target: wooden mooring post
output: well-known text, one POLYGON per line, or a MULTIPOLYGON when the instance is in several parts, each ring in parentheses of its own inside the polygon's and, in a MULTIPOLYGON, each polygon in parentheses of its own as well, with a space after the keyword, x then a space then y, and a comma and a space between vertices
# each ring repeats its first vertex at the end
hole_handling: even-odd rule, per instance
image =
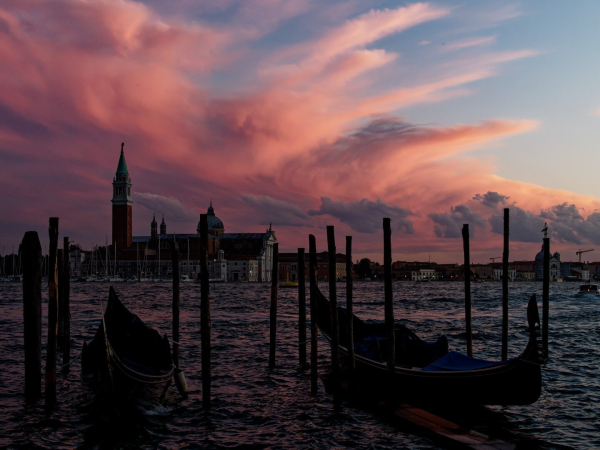
POLYGON ((211 327, 210 311, 209 290, 208 255, 208 223, 207 214, 200 214, 200 221, 201 259, 200 275, 201 281, 201 348, 202 360, 201 364, 202 368, 202 393, 203 397, 202 402, 204 409, 209 409, 211 405, 211 327))
POLYGON ((550 263, 550 240, 548 237, 544 237, 543 242, 544 249, 543 274, 543 295, 542 300, 543 304, 542 319, 542 341, 543 357, 548 359, 548 332, 549 310, 549 292, 550 270, 549 271, 550 263))
POLYGON ((42 250, 37 232, 31 231, 25 233, 21 245, 21 252, 23 264, 23 308, 24 330, 25 399, 27 403, 35 402, 41 395, 41 357, 42 323, 42 250))
POLYGON ((388 350, 387 355, 387 369, 391 380, 395 370, 395 341, 394 322, 393 299, 392 272, 391 236, 391 218, 383 218, 384 250, 384 282, 385 304, 385 324, 388 350))
POLYGON ((317 341, 318 337, 317 318, 317 267, 316 244, 315 236, 311 234, 309 237, 309 279, 310 301, 311 338, 311 394, 316 395, 318 391, 318 348, 317 341))
POLYGON ((346 298, 347 320, 348 359, 348 364, 351 374, 353 374, 355 367, 354 339, 353 322, 353 291, 352 268, 352 236, 346 236, 346 298))
POLYGON ((269 370, 273 370, 275 366, 276 342, 277 315, 278 285, 278 243, 273 244, 273 252, 271 278, 271 289, 270 312, 270 334, 269 357, 269 370))
POLYGON ((62 263, 63 267, 63 276, 61 282, 63 287, 62 290, 62 337, 62 354, 63 372, 68 372, 70 367, 70 342, 71 338, 70 333, 70 279, 69 238, 64 236, 63 247, 63 259, 62 263))
POLYGON ((299 363, 302 367, 306 365, 306 349, 307 345, 306 338, 306 303, 305 280, 305 248, 298 248, 298 289, 299 311, 298 331, 299 359, 299 363))
POLYGON ((173 361, 176 368, 179 369, 180 364, 179 364, 180 320, 180 288, 179 253, 179 247, 177 242, 174 238, 172 253, 172 274, 173 288, 172 311, 172 325, 173 347, 173 361))
POLYGON ((58 300, 57 325, 57 333, 56 338, 57 354, 63 353, 64 331, 64 302, 63 298, 64 294, 64 266, 63 262, 64 258, 63 253, 64 255, 63 249, 57 249, 57 261, 56 265, 57 269, 58 300))
POLYGON ((50 243, 49 256, 48 298, 48 331, 47 350, 45 380, 45 406, 47 409, 56 404, 56 353, 57 347, 56 343, 57 329, 58 297, 57 284, 57 257, 58 225, 59 219, 52 216, 49 220, 49 239, 50 243))
POLYGON ((337 277, 337 271, 336 250, 334 230, 334 226, 327 226, 328 257, 329 269, 329 291, 330 313, 331 335, 331 353, 332 375, 333 387, 334 403, 338 404, 340 400, 340 375, 339 352, 339 328, 337 304, 337 291, 336 287, 337 277))
POLYGON ((471 357, 473 356, 472 345, 472 327, 471 304, 471 291, 470 280, 471 276, 470 261, 469 232, 469 228, 468 224, 464 224, 462 230, 464 257, 465 296, 465 315, 466 335, 467 355, 471 357))
POLYGON ((508 272, 509 250, 509 208, 504 208, 504 241, 503 262, 502 285, 502 353, 501 357, 503 361, 506 361, 508 357, 508 280, 509 276, 508 272))

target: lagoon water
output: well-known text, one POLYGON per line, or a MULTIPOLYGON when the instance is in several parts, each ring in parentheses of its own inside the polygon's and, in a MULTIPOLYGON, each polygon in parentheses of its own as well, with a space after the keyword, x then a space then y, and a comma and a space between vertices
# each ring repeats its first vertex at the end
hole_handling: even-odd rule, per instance
MULTIPOLYGON (((181 284, 181 361, 191 393, 187 400, 180 399, 174 386, 170 388, 165 403, 138 404, 130 413, 117 419, 98 406, 79 383, 79 360, 74 361, 67 376, 57 371, 58 404, 52 414, 44 413, 43 398, 31 407, 23 403, 23 354, 22 287, 16 283, 1 283, 0 294, 0 448, 298 448, 438 448, 439 444, 424 436, 414 435, 372 412, 343 404, 341 410, 334 413, 332 400, 320 384, 317 397, 310 396, 310 370, 298 365, 297 290, 279 289, 277 365, 273 372, 267 371, 268 359, 270 284, 211 284, 213 407, 209 414, 202 411, 200 359, 200 290, 198 284, 181 284)), ((492 407, 508 429, 533 440, 538 448, 600 448, 600 378, 597 373, 600 360, 600 296, 577 294, 577 284, 554 282, 551 286, 550 317, 550 359, 543 369, 543 391, 538 403, 528 406, 492 407)), ((447 334, 451 350, 465 350, 463 283, 426 283, 398 282, 394 284, 395 317, 425 339, 447 334)), ((501 283, 472 284, 474 356, 499 360, 501 348, 501 283)), ((171 286, 167 284, 122 283, 114 285, 124 304, 161 333, 171 334, 171 286)), ((72 283, 71 290, 73 357, 79 354, 83 340, 90 340, 101 320, 100 300, 107 304, 108 283, 72 283)), ((542 283, 510 283, 509 357, 517 356, 526 345, 526 307, 530 294, 537 293, 541 316, 542 283)), ((365 320, 383 320, 383 282, 357 282, 354 286, 355 313, 365 320)), ((324 370, 330 351, 322 337, 319 341, 319 363, 324 370)), ((44 295, 43 344, 46 340, 47 291, 44 295)), ((344 305, 344 283, 337 287, 340 305, 344 305)), ((45 347, 41 350, 45 366, 45 347)), ((320 286, 326 292, 326 283, 320 286)))

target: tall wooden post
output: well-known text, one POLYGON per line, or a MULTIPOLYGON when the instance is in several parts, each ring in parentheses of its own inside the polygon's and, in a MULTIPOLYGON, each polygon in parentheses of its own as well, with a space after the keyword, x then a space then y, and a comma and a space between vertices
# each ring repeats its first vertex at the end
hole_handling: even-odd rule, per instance
POLYGON ((207 214, 200 214, 200 221, 201 259, 200 275, 201 279, 201 338, 202 368, 202 378, 203 408, 208 409, 211 405, 211 325, 210 312, 209 289, 208 256, 208 225, 207 214))
POLYGON ((395 368, 395 331, 394 322, 393 299, 392 274, 391 234, 391 218, 383 218, 384 249, 384 280, 385 302, 385 317, 386 335, 388 343, 387 365, 388 373, 390 377, 394 374, 395 368))
POLYGON ((175 366, 179 369, 179 348, 180 336, 179 332, 180 324, 180 282, 179 259, 179 247, 177 241, 174 239, 172 253, 172 272, 173 290, 172 313, 172 325, 173 347, 173 361, 175 366))
POLYGON ((468 224, 464 224, 462 230, 464 257, 465 296, 465 317, 466 333, 467 355, 471 357, 473 356, 472 345, 472 329, 471 306, 471 293, 470 280, 471 276, 470 261, 469 234, 469 228, 468 224))
POLYGON ((309 237, 309 278, 310 300, 311 339, 311 392, 314 396, 318 390, 318 349, 317 340, 318 336, 317 319, 317 267, 316 244, 315 236, 311 234, 309 237))
POLYGON ((503 263, 502 286, 502 311, 503 315, 502 326, 502 360, 505 361, 508 357, 508 280, 509 276, 508 272, 509 250, 509 208, 504 208, 504 240, 503 263))
POLYGON ((351 373, 353 373, 355 369, 354 337, 353 328, 353 290, 352 267, 352 236, 346 236, 346 305, 348 322, 346 323, 348 336, 346 337, 348 341, 348 363, 351 373))
POLYGON ((327 226, 328 257, 329 269, 329 292, 330 312, 331 334, 331 356, 334 402, 339 402, 340 375, 339 354, 339 328, 337 304, 337 291, 336 287, 337 277, 337 270, 336 250, 334 230, 334 226, 327 226))
POLYGON ((543 284, 543 310, 542 315, 543 319, 542 330, 542 346, 544 359, 548 357, 548 332, 549 310, 549 290, 550 272, 549 268, 550 264, 550 239, 546 236, 543 240, 544 249, 543 284))
POLYGON ((63 243, 63 276, 62 283, 63 287, 62 291, 63 315, 63 325, 62 329, 63 335, 62 345, 63 361, 63 371, 68 373, 70 366, 70 281, 69 238, 65 236, 63 243))
POLYGON ((21 245, 21 252, 23 264, 23 303, 24 337, 25 389, 25 401, 30 403, 38 399, 41 394, 41 371, 42 299, 41 289, 42 281, 42 250, 37 232, 30 231, 25 233, 21 245))
POLYGON ((269 358, 269 370, 273 370, 275 366, 276 338, 277 316, 278 276, 278 243, 273 244, 273 251, 271 289, 270 316, 270 335, 269 358))
POLYGON ((57 273, 58 295, 57 329, 56 346, 57 344, 57 354, 63 352, 64 334, 64 266, 63 262, 64 258, 64 254, 63 249, 57 249, 57 273))
POLYGON ((298 337, 299 341, 299 363, 302 367, 306 365, 306 349, 307 345, 306 338, 306 310, 305 275, 305 248, 298 248, 298 286, 299 308, 299 321, 298 325, 299 331, 298 337))
POLYGON ((49 233, 50 247, 49 254, 48 303, 48 330, 47 351, 45 381, 45 407, 50 409, 56 402, 56 346, 58 302, 57 279, 57 252, 58 230, 58 223, 59 219, 52 216, 49 220, 49 233))

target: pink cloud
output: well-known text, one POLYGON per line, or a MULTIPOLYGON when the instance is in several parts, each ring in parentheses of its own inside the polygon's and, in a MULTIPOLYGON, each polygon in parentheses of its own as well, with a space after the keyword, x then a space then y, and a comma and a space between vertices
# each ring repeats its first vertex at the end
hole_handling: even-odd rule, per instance
MULTIPOLYGON (((45 226, 48 216, 59 215, 62 231, 87 242, 102 241, 110 229, 110 184, 116 168, 120 141, 125 141, 125 153, 135 192, 142 196, 134 208, 134 234, 146 234, 153 204, 172 212, 176 224, 190 218, 190 227, 172 232, 194 232, 196 224, 190 217, 206 208, 210 198, 229 231, 263 230, 271 208, 282 224, 277 233, 283 248, 303 247, 306 235, 328 223, 337 225, 339 232, 353 234, 363 221, 350 221, 345 214, 358 204, 382 206, 376 211, 410 211, 415 234, 395 233, 395 245, 411 249, 436 247, 446 251, 460 250, 460 243, 437 242, 429 213, 449 213, 451 206, 465 205, 479 215, 491 214, 472 196, 492 190, 511 197, 525 210, 562 204, 567 196, 586 208, 600 207, 596 200, 496 177, 493 159, 479 157, 477 151, 537 128, 534 120, 494 119, 450 126, 415 126, 400 119, 398 111, 408 106, 436 102, 468 92, 468 84, 496 75, 503 63, 535 54, 528 50, 486 54, 447 66, 438 65, 409 85, 400 81, 391 89, 379 86, 380 70, 403 70, 398 53, 375 46, 382 38, 449 15, 450 10, 420 3, 392 10, 374 10, 354 18, 343 17, 321 35, 278 47, 271 58, 252 48, 279 23, 319 7, 311 3, 258 2, 238 9, 233 26, 211 26, 176 13, 172 18, 157 14, 157 9, 134 2, 83 1, 45 2, 29 0, 3 3, 0 9, 0 116, 0 151, 4 169, 0 187, 7 194, 0 202, 15 223, 2 239, 16 241, 26 229, 45 226), (307 215, 309 210, 338 211, 334 214, 307 215), (337 208, 321 207, 324 196, 337 208), (253 28, 262 11, 268 16, 253 28)), ((375 247, 373 236, 355 245, 366 252, 375 247)), ((478 232, 479 245, 490 247, 489 232, 478 232)), ((221 8, 233 8, 238 4, 228 3, 221 8)))

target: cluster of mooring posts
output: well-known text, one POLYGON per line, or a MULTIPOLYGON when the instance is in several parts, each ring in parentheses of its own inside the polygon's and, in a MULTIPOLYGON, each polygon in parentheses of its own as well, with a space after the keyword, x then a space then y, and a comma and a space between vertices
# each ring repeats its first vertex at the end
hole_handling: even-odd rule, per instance
MULTIPOLYGON (((510 233, 509 220, 509 208, 504 208, 504 229, 502 279, 502 336, 501 359, 506 362, 508 355, 508 288, 509 272, 508 268, 509 254, 509 237, 510 233)), ((471 276, 470 265, 469 232, 469 225, 464 223, 462 231, 464 255, 465 299, 465 313, 466 335, 467 352, 468 356, 472 357, 471 293, 470 290, 470 280, 471 276)), ((546 225, 542 232, 544 232, 543 245, 544 250, 543 273, 542 322, 542 346, 543 358, 548 358, 548 331, 549 309, 549 255, 550 249, 547 234, 548 229, 546 225)))
MULTIPOLYGON (((45 381, 45 407, 50 410, 57 400, 56 385, 57 350, 62 353, 62 369, 67 373, 70 365, 70 315, 69 238, 65 236, 62 250, 58 249, 58 218, 52 217, 49 221, 48 330, 45 381)), ((37 231, 25 232, 20 249, 23 259, 23 291, 25 370, 25 398, 28 403, 36 401, 41 395, 41 330, 42 251, 37 231)), ((200 274, 201 304, 201 328, 202 402, 205 410, 211 407, 211 330, 208 263, 208 223, 206 213, 200 216, 201 260, 200 274)), ((388 343, 387 366, 390 377, 394 372, 395 339, 392 282, 391 223, 390 218, 383 218, 384 258, 385 321, 388 343)), ((317 339, 317 256, 315 235, 309 235, 310 354, 311 393, 316 394, 318 390, 317 339)), ((339 328, 337 306, 336 271, 329 269, 329 288, 331 331, 331 379, 335 406, 340 404, 341 382, 339 351, 339 328)), ((172 314, 173 360, 176 368, 175 381, 182 396, 187 397, 187 387, 179 359, 180 335, 179 331, 180 295, 178 259, 179 250, 174 240, 173 247, 173 295, 172 314)), ((353 336, 352 236, 346 236, 346 294, 348 354, 346 364, 351 380, 355 366, 353 336)), ((298 345, 299 363, 305 367, 307 363, 306 308, 305 270, 305 248, 298 248, 299 273, 298 288, 299 320, 298 345)), ((508 289, 509 211, 507 207, 504 211, 504 229, 502 325, 502 359, 506 361, 508 350, 508 289)), ((278 284, 278 244, 274 244, 270 312, 269 369, 275 369, 278 284)), ((469 227, 467 223, 462 228, 465 275, 465 314, 467 354, 472 357, 469 227)), ((549 240, 546 227, 544 231, 544 260, 542 342, 544 358, 548 358, 549 276, 549 240)), ((327 226, 327 238, 330 268, 336 267, 336 251, 334 226, 327 226)))
MULTIPOLYGON (((398 404, 394 413, 396 417, 433 432, 457 444, 475 448, 515 448, 512 444, 493 439, 481 433, 470 431, 428 412, 407 404, 398 404)), ((327 375, 333 395, 335 408, 339 407, 342 381, 340 374, 339 345, 339 327, 337 310, 336 273, 331 268, 336 266, 336 246, 333 226, 327 226, 327 236, 329 263, 329 288, 331 331, 331 373, 327 375)), ((395 389, 391 382, 395 366, 395 341, 392 278, 391 219, 383 218, 384 256, 385 329, 388 342, 387 366, 391 390, 395 389)), ((310 333, 310 349, 311 393, 316 394, 318 390, 317 343, 317 257, 315 236, 311 234, 309 238, 309 281, 311 328, 310 333)), ((352 383, 355 367, 353 328, 352 247, 352 236, 346 236, 346 295, 348 354, 346 375, 352 392, 352 383)), ((509 246, 509 208, 504 210, 504 242, 502 284, 502 340, 501 359, 507 361, 508 347, 508 274, 509 246)), ((466 345, 467 355, 473 357, 471 307, 469 225, 464 223, 462 231, 464 256, 466 345)), ((298 294, 299 325, 298 341, 299 361, 301 365, 306 365, 306 314, 304 260, 305 248, 298 248, 299 275, 298 294)), ((544 231, 544 259, 542 345, 543 357, 548 358, 549 277, 549 240, 546 227, 544 231)), ((277 295, 276 269, 274 268, 271 297, 269 369, 273 369, 275 364, 277 295)), ((276 244, 274 254, 274 267, 278 259, 276 244)))
MULTIPOLYGON (((46 366, 44 381, 45 406, 48 410, 57 402, 56 385, 57 351, 62 353, 62 372, 68 372, 70 364, 70 307, 69 260, 68 256, 69 238, 64 237, 64 246, 62 250, 57 249, 58 243, 58 218, 52 217, 49 221, 49 235, 50 241, 48 291, 48 326, 46 366)), ((41 395, 41 381, 42 301, 42 251, 37 231, 28 231, 23 237, 20 250, 23 256, 23 297, 25 380, 25 399, 27 403, 35 402, 41 395)))
MULTIPOLYGON (((57 351, 62 354, 62 372, 68 372, 71 364, 70 299, 69 238, 64 236, 64 249, 58 249, 58 218, 52 216, 49 220, 49 237, 48 318, 48 328, 44 392, 45 408, 50 411, 57 402, 56 381, 57 351)), ((41 364, 42 330, 42 249, 37 231, 27 231, 24 236, 19 249, 23 258, 23 311, 24 333, 25 397, 26 403, 33 403, 42 396, 41 384, 42 372, 41 364)), ((208 409, 211 405, 211 376, 210 315, 208 259, 208 223, 206 214, 201 214, 201 221, 201 333, 202 385, 203 408, 208 409)), ((174 377, 179 392, 185 398, 189 392, 180 366, 179 353, 180 342, 179 321, 180 308, 179 250, 175 239, 173 245, 173 296, 172 311, 173 361, 176 369, 174 377)))

